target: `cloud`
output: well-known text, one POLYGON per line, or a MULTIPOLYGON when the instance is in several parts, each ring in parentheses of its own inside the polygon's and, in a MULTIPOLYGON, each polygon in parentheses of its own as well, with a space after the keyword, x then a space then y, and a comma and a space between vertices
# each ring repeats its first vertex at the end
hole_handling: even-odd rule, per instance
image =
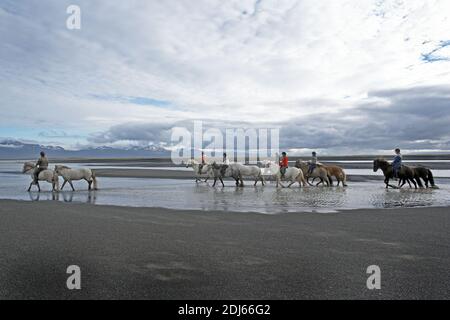
POLYGON ((408 89, 395 89, 371 92, 366 102, 362 102, 358 107, 339 114, 332 114, 322 113, 296 119, 295 126, 286 125, 281 133, 284 139, 282 144, 286 147, 330 149, 339 150, 351 149, 359 151, 393 149, 398 146, 407 149, 443 149, 448 150, 450 146, 450 134, 447 128, 450 124, 450 87, 419 87, 408 89))
POLYGON ((163 143, 170 140, 171 126, 165 124, 143 123, 138 124, 134 123, 125 123, 114 126, 103 132, 98 132, 91 135, 88 139, 89 142, 97 144, 113 143, 123 141, 133 141, 146 144, 151 143, 163 143))
POLYGON ((5 0, 0 3, 0 93, 2 97, 0 125, 18 128, 36 128, 36 134, 50 129, 69 132, 76 137, 76 143, 96 143, 121 140, 146 141, 164 140, 168 126, 180 122, 200 119, 261 126, 268 123, 281 126, 286 134, 281 139, 286 146, 360 147, 369 145, 378 146, 387 135, 378 133, 387 130, 402 143, 408 141, 445 141, 443 133, 438 132, 446 120, 444 102, 435 97, 443 92, 428 93, 450 83, 450 68, 448 39, 450 2, 446 0, 345 0, 339 1, 287 0, 273 1, 235 0, 225 1, 199 0, 193 5, 185 1, 125 1, 112 4, 108 1, 77 1, 82 13, 82 30, 65 29, 66 8, 72 1, 21 2, 5 0), (403 124, 392 121, 400 110, 408 115, 403 124), (426 114, 420 112, 420 105, 433 105, 426 114), (427 130, 420 124, 435 121, 427 130), (401 127, 386 129, 385 125, 401 127))
MULTIPOLYGON (((450 123, 450 87, 440 86, 438 87, 419 87, 408 89, 396 89, 370 92, 367 99, 356 108, 351 108, 343 112, 326 112, 300 116, 284 122, 271 122, 269 116, 267 121, 256 124, 242 121, 230 122, 209 119, 203 122, 203 131, 212 128, 219 129, 225 135, 225 129, 230 128, 280 128, 280 148, 285 149, 327 150, 332 153, 344 153, 350 151, 360 153, 378 150, 390 150, 398 146, 404 149, 414 150, 433 149, 450 150, 450 134, 448 130, 450 123)), ((131 123, 115 126, 106 131, 90 137, 89 141, 95 143, 113 143, 121 141, 132 141, 143 143, 170 145, 171 128, 176 127, 186 127, 192 134, 193 130, 193 122, 187 121, 157 125, 144 123, 138 125, 131 123)))

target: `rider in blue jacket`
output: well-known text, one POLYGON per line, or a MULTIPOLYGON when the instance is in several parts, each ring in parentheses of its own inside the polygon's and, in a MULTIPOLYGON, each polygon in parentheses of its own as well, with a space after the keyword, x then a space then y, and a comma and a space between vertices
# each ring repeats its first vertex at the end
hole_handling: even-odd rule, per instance
POLYGON ((402 165, 402 157, 401 152, 399 148, 398 147, 395 151, 396 155, 392 163, 394 178, 398 178, 398 175, 402 165))

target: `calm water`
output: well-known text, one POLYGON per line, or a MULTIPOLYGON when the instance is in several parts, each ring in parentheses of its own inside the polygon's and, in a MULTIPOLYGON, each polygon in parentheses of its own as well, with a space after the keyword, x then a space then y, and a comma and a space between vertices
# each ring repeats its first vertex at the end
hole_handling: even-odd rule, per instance
POLYGON ((74 182, 77 192, 65 191, 57 193, 52 193, 50 183, 41 183, 42 192, 26 192, 31 176, 16 173, 20 170, 20 163, 0 162, 0 198, 35 201, 51 200, 125 206, 160 207, 178 209, 220 210, 246 212, 274 213, 308 211, 329 212, 342 209, 371 208, 413 207, 422 206, 450 206, 450 185, 447 179, 437 179, 440 190, 414 190, 410 189, 394 190, 385 190, 382 181, 354 182, 347 188, 334 187, 330 188, 318 187, 283 189, 276 189, 275 184, 271 183, 264 187, 260 186, 254 188, 249 182, 245 188, 236 188, 232 181, 226 181, 227 186, 215 188, 205 184, 196 185, 193 181, 187 180, 165 179, 119 178, 99 178, 99 186, 100 190, 88 192, 86 182, 74 182))

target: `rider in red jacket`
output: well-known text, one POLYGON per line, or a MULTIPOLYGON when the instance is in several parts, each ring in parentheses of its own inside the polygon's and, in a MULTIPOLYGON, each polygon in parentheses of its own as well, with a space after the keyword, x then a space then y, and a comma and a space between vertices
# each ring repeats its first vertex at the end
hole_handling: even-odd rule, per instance
POLYGON ((285 173, 288 166, 288 158, 286 152, 283 152, 282 155, 281 159, 279 161, 280 171, 283 178, 285 173))

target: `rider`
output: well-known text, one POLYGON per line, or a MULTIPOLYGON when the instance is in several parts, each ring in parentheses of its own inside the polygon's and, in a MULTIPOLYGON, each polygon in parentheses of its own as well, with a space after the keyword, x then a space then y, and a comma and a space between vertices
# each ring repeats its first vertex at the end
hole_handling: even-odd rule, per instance
POLYGON ((314 152, 316 151, 312 152, 312 157, 309 163, 309 166, 308 175, 311 175, 316 167, 318 162, 318 160, 316 152, 314 152))
POLYGON ((199 166, 199 172, 197 173, 202 174, 202 171, 203 167, 206 163, 204 151, 202 151, 201 154, 201 162, 199 166))
POLYGON ((227 154, 225 153, 223 153, 223 164, 225 165, 229 165, 230 163, 229 159, 227 158, 227 154))
POLYGON ((288 167, 288 158, 286 152, 282 152, 282 156, 280 160, 279 161, 280 171, 282 179, 283 178, 288 167))
POLYGON ((397 179, 398 179, 399 172, 402 166, 402 158, 401 151, 398 147, 396 150, 395 148, 395 154, 396 154, 392 163, 394 178, 397 179))
POLYGON ((43 151, 40 152, 40 157, 37 161, 36 163, 36 167, 34 170, 34 183, 37 183, 38 181, 38 177, 40 173, 41 172, 48 169, 48 160, 43 151))

